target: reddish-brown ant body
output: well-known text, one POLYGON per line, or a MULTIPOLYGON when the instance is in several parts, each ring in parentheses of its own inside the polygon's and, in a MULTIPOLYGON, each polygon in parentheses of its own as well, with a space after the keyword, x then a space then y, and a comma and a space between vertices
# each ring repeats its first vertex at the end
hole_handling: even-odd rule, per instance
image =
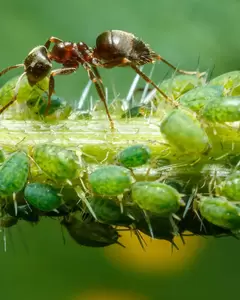
POLYGON ((130 66, 136 72, 146 81, 159 91, 168 101, 175 102, 170 98, 146 75, 138 67, 149 63, 153 63, 157 60, 162 61, 179 73, 195 75, 199 72, 191 72, 179 70, 152 50, 149 46, 140 39, 136 37, 132 34, 121 30, 113 30, 104 32, 97 37, 96 42, 96 47, 92 49, 82 42, 77 43, 69 42, 65 42, 55 37, 49 38, 44 46, 39 46, 33 49, 28 55, 22 64, 15 65, 7 68, 0 72, 0 76, 12 69, 24 67, 24 73, 20 76, 16 85, 14 96, 10 102, 0 109, 0 114, 17 99, 18 90, 20 86, 21 79, 26 75, 31 86, 35 85, 45 77, 49 76, 48 101, 48 109, 50 105, 52 93, 54 92, 54 76, 59 75, 65 75, 70 74, 76 71, 81 64, 87 72, 89 77, 95 85, 97 91, 100 98, 103 102, 112 128, 114 127, 107 105, 105 96, 104 87, 99 73, 97 67, 109 68, 130 66), (52 67, 52 61, 62 64, 62 68, 51 71, 52 67), (52 49, 49 48, 52 43, 53 45, 52 49))

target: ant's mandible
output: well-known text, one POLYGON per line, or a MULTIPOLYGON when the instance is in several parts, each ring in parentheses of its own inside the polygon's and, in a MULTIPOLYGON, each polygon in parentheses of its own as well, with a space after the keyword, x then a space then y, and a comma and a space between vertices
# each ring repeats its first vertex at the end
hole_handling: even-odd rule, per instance
POLYGON ((69 42, 65 42, 56 37, 52 37, 48 39, 44 46, 38 46, 31 51, 26 58, 23 63, 8 67, 0 72, 0 76, 13 69, 24 67, 24 71, 18 80, 15 89, 13 99, 0 109, 0 114, 14 102, 17 98, 18 92, 22 78, 26 75, 30 85, 33 86, 49 75, 48 101, 47 112, 51 102, 51 97, 54 91, 54 84, 55 86, 54 76, 59 75, 65 75, 70 74, 76 71, 81 64, 87 72, 90 79, 94 83, 99 96, 104 104, 106 112, 112 128, 114 128, 113 121, 111 117, 107 106, 104 88, 101 77, 98 71, 97 67, 109 68, 129 66, 147 82, 149 83, 161 93, 165 99, 173 103, 176 103, 170 98, 145 74, 137 67, 149 63, 153 63, 157 60, 162 61, 176 71, 183 74, 203 76, 197 72, 191 72, 178 69, 152 50, 149 46, 140 39, 136 37, 132 34, 121 30, 113 30, 104 32, 97 37, 96 42, 96 47, 92 49, 82 42, 77 43, 69 42), (52 67, 52 61, 62 64, 62 68, 51 71, 52 67), (53 44, 52 50, 49 48, 53 44))

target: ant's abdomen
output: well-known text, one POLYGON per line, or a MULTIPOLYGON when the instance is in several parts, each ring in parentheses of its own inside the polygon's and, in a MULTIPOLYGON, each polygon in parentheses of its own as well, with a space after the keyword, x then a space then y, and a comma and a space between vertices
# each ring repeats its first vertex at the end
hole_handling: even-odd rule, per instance
POLYGON ((143 41, 136 37, 132 34, 124 31, 118 30, 112 30, 104 32, 97 37, 96 44, 96 51, 99 58, 104 60, 109 61, 113 60, 117 58, 126 58, 133 62, 137 62, 138 64, 145 63, 151 61, 153 53, 149 46, 143 42, 143 41))
POLYGON ((129 57, 131 53, 132 49, 132 40, 134 36, 130 33, 118 30, 110 30, 112 31, 108 31, 104 32, 97 37, 96 42, 96 51, 99 57, 100 58, 106 61, 110 61, 119 58, 129 57))

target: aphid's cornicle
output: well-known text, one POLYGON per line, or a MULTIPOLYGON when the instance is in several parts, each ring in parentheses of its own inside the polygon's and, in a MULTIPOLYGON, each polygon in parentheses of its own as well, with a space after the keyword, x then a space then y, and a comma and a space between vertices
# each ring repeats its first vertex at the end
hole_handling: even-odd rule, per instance
POLYGON ((80 65, 86 70, 91 81, 94 83, 99 96, 104 105, 112 129, 115 127, 107 106, 105 92, 101 77, 97 68, 99 67, 108 68, 129 66, 142 77, 145 81, 149 83, 168 101, 175 106, 179 105, 164 92, 145 74, 139 68, 139 66, 150 63, 154 63, 157 60, 162 61, 179 73, 203 76, 199 73, 180 70, 175 67, 155 52, 144 42, 131 33, 119 30, 109 30, 99 35, 96 40, 96 47, 93 49, 82 42, 75 43, 71 42, 66 42, 56 37, 50 37, 45 44, 34 48, 27 56, 22 64, 13 65, 1 71, 0 76, 13 69, 23 67, 24 71, 17 82, 13 98, 5 105, 0 110, 0 114, 14 102, 16 101, 21 82, 24 76, 26 76, 30 85, 33 86, 46 77, 49 77, 48 94, 48 106, 45 112, 47 115, 51 101, 51 97, 54 91, 55 84, 54 77, 58 75, 67 75, 75 72, 80 65), (52 70, 52 60, 62 65, 61 69, 52 70), (49 48, 53 44, 52 50, 49 48))

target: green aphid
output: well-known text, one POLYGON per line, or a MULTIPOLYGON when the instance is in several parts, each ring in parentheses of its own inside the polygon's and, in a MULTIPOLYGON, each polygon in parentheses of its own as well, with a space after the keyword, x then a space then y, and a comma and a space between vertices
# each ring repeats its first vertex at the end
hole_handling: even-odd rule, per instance
POLYGON ((203 118, 207 120, 208 121, 215 123, 220 123, 231 122, 240 121, 240 96, 235 96, 237 97, 218 97, 214 99, 211 100, 203 109, 201 113, 203 118))
POLYGON ((229 201, 225 198, 221 197, 200 197, 199 201, 198 206, 201 216, 211 223, 220 227, 225 228, 231 230, 236 230, 240 229, 240 207, 229 201))
POLYGON ((202 111, 200 110, 214 97, 219 97, 223 95, 223 87, 221 86, 208 86, 198 87, 189 91, 183 95, 179 98, 179 103, 184 106, 196 112, 202 111))
MULTIPOLYGON (((26 77, 21 80, 21 84, 19 88, 18 93, 17 102, 20 103, 26 102, 29 99, 33 98, 37 98, 43 94, 43 91, 47 90, 48 88, 49 79, 47 77, 45 78, 37 84, 33 86, 30 86, 28 82, 27 77, 26 77)), ((6 83, 5 84, 0 90, 0 105, 2 106, 6 105, 9 101, 11 101, 14 95, 14 91, 16 86, 17 80, 18 82, 19 77, 14 77, 6 83)))
MULTIPOLYGON (((193 75, 178 75, 174 77, 166 80, 165 80, 160 84, 159 88, 168 95, 173 97, 175 100, 185 93, 193 89, 198 86, 201 86, 203 83, 203 79, 193 75)), ((158 96, 162 97, 161 95, 158 96)))
POLYGON ((29 172, 29 159, 26 153, 22 151, 19 151, 14 153, 5 161, 0 169, 0 195, 3 196, 9 196, 22 190, 26 184, 29 172))
POLYGON ((67 149, 61 146, 52 144, 42 144, 37 146, 33 150, 33 157, 38 166, 53 180, 73 180, 78 176, 78 172, 81 167, 79 164, 79 159, 75 152, 71 150, 67 150, 67 149))
POLYGON ((109 246, 113 244, 118 244, 122 246, 118 240, 120 236, 115 228, 109 225, 90 220, 83 220, 79 219, 72 215, 64 218, 61 224, 63 224, 66 228, 71 237, 79 244, 83 246, 94 247, 104 247, 109 246))
POLYGON ((131 174, 129 170, 123 167, 119 166, 112 165, 108 165, 106 166, 102 166, 98 168, 89 175, 89 182, 93 193, 98 195, 107 196, 117 196, 122 194, 127 190, 129 190, 131 186, 132 180, 131 174))
POLYGON ((173 146, 174 146, 179 150, 186 153, 194 153, 198 154, 202 153, 206 153, 211 149, 210 142, 208 136, 198 120, 193 114, 188 111, 180 109, 175 109, 168 114, 163 120, 160 125, 160 129, 161 133, 165 136, 166 140, 173 146))
POLYGON ((129 118, 140 117, 149 116, 151 112, 151 107, 147 105, 138 105, 140 106, 135 106, 131 108, 130 108, 120 117, 123 118, 129 118))
POLYGON ((232 96, 236 96, 240 95, 240 71, 233 71, 226 73, 219 76, 213 79, 209 82, 209 85, 215 85, 222 86, 224 89, 224 95, 232 96))
POLYGON ((139 207, 146 211, 156 214, 160 216, 164 216, 166 217, 177 212, 181 205, 181 194, 179 194, 177 190, 170 186, 166 184, 157 182, 151 182, 143 181, 141 182, 137 182, 133 184, 132 189, 132 201, 136 203, 139 207))
MULTIPOLYGON (((35 98, 32 98, 27 101, 27 104, 30 109, 36 114, 44 116, 45 114, 48 103, 48 97, 47 93, 43 93, 42 95, 35 98)), ((52 95, 51 100, 50 106, 48 111, 48 115, 52 115, 54 113, 58 110, 62 110, 66 108, 67 107, 67 103, 64 99, 59 97, 55 95, 52 95)))
POLYGON ((222 182, 221 193, 224 196, 228 198, 228 200, 233 201, 239 201, 240 203, 240 174, 238 173, 233 173, 226 177, 225 181, 222 182))
POLYGON ((24 193, 24 197, 27 202, 36 208, 42 211, 50 211, 56 209, 61 205, 62 201, 62 197, 59 193, 59 191, 51 186, 52 185, 41 183, 29 183, 25 188, 24 193))
POLYGON ((125 212, 122 213, 121 210, 120 206, 117 202, 117 198, 115 202, 114 199, 103 198, 99 197, 93 197, 89 199, 88 198, 89 203, 91 206, 98 220, 104 223, 112 225, 123 226, 127 227, 133 223, 133 219, 132 219, 125 214, 125 212))
POLYGON ((130 168, 132 168, 144 165, 145 164, 149 161, 151 154, 149 147, 145 145, 134 145, 129 147, 128 147, 123 150, 117 155, 117 159, 118 163, 125 167, 130 168))

